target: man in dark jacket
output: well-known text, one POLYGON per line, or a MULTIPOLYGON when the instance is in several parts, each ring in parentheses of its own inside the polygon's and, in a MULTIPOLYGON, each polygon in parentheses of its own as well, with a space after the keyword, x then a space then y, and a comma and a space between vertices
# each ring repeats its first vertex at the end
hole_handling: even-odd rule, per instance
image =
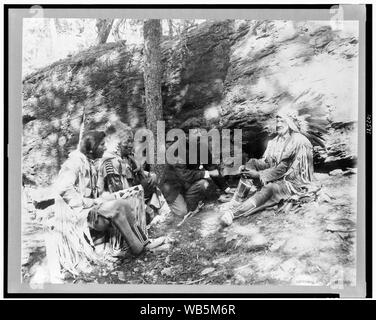
POLYGON ((218 170, 210 170, 212 171, 191 169, 183 164, 178 164, 174 165, 167 165, 162 182, 162 191, 172 211, 177 215, 182 216, 196 209, 200 201, 204 199, 206 191, 209 186, 209 181, 207 180, 211 177, 215 177, 219 175, 218 170))
MULTIPOLYGON (((172 211, 177 215, 182 216, 196 209, 200 201, 205 198, 211 179, 219 179, 219 171, 214 167, 207 164, 201 165, 199 156, 198 159, 197 164, 189 164, 189 156, 187 152, 187 157, 185 163, 171 164, 167 164, 165 171, 160 183, 162 191, 172 211)), ((200 150, 199 145, 197 150, 200 150)), ((168 149, 168 142, 166 146, 168 149)), ((187 150, 189 149, 187 145, 187 150)))

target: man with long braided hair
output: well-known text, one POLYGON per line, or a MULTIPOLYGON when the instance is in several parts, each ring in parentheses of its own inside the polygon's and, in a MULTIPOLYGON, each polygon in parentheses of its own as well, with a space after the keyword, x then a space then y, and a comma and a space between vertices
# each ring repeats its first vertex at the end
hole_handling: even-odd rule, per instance
POLYGON ((78 212, 90 208, 96 204, 96 198, 98 198, 97 181, 97 172, 95 166, 95 160, 101 158, 105 150, 105 133, 101 131, 89 131, 84 134, 80 143, 77 149, 70 153, 68 158, 63 164, 61 168, 57 179, 55 183, 55 187, 59 194, 74 211, 78 212))
POLYGON ((77 216, 87 216, 87 220, 91 235, 95 239, 98 234, 104 233, 112 228, 116 228, 127 242, 133 254, 138 254, 143 251, 144 245, 137 238, 132 231, 130 226, 133 222, 134 218, 131 207, 127 200, 120 199, 116 200, 112 197, 99 197, 97 185, 97 171, 95 165, 95 161, 103 156, 105 149, 105 133, 100 131, 89 131, 83 135, 78 149, 70 153, 69 157, 62 166, 55 184, 55 190, 60 197, 64 200, 77 216))

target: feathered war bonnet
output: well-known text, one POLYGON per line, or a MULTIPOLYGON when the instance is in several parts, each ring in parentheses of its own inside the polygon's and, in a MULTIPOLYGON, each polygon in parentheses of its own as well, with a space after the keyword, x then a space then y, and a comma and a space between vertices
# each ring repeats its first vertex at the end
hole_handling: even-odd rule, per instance
POLYGON ((301 94, 290 103, 283 106, 277 111, 276 116, 278 116, 285 120, 289 127, 292 131, 301 133, 309 139, 313 146, 319 146, 325 149, 324 139, 323 135, 327 133, 327 129, 329 124, 326 111, 323 107, 321 101, 322 95, 313 95, 308 91, 301 94))

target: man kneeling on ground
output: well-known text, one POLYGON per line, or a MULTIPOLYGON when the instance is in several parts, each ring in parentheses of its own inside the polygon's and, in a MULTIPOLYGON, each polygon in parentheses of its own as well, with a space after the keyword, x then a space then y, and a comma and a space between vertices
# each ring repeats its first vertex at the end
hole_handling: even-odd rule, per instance
MULTIPOLYGON (((188 159, 183 159, 186 161, 181 161, 176 164, 167 164, 162 178, 161 179, 161 189, 173 213, 179 216, 184 216, 189 212, 197 209, 200 201, 204 200, 210 182, 210 178, 219 176, 219 172, 217 169, 211 170, 203 170, 199 169, 199 164, 195 165, 189 165, 188 159)), ((167 148, 173 143, 169 142, 165 144, 167 148)))

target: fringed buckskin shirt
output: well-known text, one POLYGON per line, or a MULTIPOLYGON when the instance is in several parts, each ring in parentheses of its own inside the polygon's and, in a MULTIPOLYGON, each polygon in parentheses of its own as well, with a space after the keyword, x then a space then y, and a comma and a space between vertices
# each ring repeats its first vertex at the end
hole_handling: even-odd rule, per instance
MULTIPOLYGON (((284 136, 277 136, 268 143, 267 147, 262 159, 258 160, 252 158, 252 161, 257 161, 257 166, 263 169, 259 171, 260 176, 260 180, 263 185, 273 182, 281 182, 287 186, 291 194, 297 194, 302 192, 304 188, 308 186, 312 180, 313 176, 313 147, 310 141, 303 135, 300 133, 294 132, 290 135, 284 136)), ((249 163, 247 163, 246 168, 249 163)))
POLYGON ((98 194, 96 186, 97 184, 97 173, 95 167, 94 162, 86 157, 83 153, 78 150, 75 150, 69 154, 68 158, 61 167, 58 177, 54 184, 55 190, 75 212, 79 212, 85 209, 91 208, 94 204, 94 198, 97 198, 98 194))

